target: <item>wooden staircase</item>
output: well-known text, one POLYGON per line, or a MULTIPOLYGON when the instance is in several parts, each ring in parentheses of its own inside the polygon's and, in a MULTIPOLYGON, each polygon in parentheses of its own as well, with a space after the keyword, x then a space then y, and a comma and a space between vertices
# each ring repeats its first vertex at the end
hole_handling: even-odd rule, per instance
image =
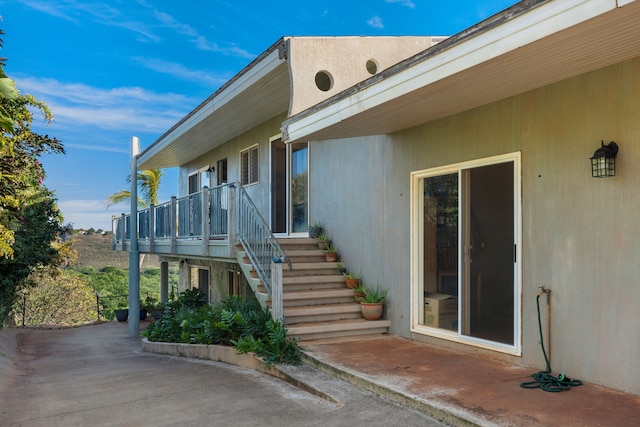
MULTIPOLYGON (((346 287, 343 276, 339 272, 337 263, 325 261, 324 252, 318 246, 318 240, 311 238, 286 238, 277 240, 292 262, 292 271, 283 270, 283 293, 284 319, 289 337, 304 341, 358 335, 386 333, 391 324, 389 320, 368 321, 362 317, 359 304, 355 300, 353 290, 346 287)), ((270 301, 244 253, 239 253, 239 260, 246 277, 251 281, 252 288, 257 291, 258 299, 270 305, 270 301)))

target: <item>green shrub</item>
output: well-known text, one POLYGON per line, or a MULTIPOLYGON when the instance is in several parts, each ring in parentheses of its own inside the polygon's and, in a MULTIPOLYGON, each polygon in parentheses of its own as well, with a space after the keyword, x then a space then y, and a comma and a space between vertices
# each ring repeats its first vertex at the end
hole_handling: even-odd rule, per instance
POLYGON ((245 302, 239 297, 231 297, 218 306, 202 305, 197 293, 192 291, 183 291, 177 300, 167 303, 163 317, 151 325, 142 334, 151 341, 202 344, 234 345, 239 353, 254 352, 264 360, 267 366, 278 363, 300 364, 300 349, 296 341, 286 340, 286 330, 281 322, 272 320, 268 308, 262 308, 255 298, 245 302))

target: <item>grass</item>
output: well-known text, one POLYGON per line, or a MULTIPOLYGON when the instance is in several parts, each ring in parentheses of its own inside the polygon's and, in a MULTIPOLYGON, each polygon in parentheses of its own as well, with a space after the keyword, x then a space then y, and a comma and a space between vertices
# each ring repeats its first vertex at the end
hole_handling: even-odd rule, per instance
MULTIPOLYGON (((98 234, 88 235, 76 235, 72 236, 74 246, 78 253, 78 260, 74 266, 78 269, 85 267, 91 267, 98 271, 110 266, 122 269, 129 269, 129 252, 115 251, 111 249, 111 236, 98 234)), ((154 268, 158 267, 157 257, 146 255, 141 269, 154 268)))

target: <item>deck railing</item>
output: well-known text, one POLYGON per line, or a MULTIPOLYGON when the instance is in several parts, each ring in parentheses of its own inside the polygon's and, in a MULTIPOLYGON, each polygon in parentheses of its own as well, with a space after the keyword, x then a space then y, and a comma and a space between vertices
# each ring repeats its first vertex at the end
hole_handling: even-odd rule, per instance
POLYGON ((168 202, 157 205, 155 208, 155 212, 154 237, 157 239, 169 239, 172 235, 171 219, 172 217, 172 202, 168 202))
POLYGON ((280 263, 286 262, 290 271, 291 267, 291 262, 273 234, 271 230, 248 195, 243 187, 239 185, 238 192, 238 222, 237 233, 238 239, 247 253, 247 255, 256 269, 258 275, 267 289, 268 294, 272 296, 271 269, 272 262, 280 263))
MULTIPOLYGON (((238 183, 232 183, 210 189, 204 187, 201 192, 177 199, 142 210, 138 212, 138 239, 147 240, 151 249, 156 241, 170 239, 173 243, 180 240, 202 240, 204 251, 208 247, 210 239, 229 239, 229 228, 231 224, 235 226, 235 235, 247 255, 273 303, 272 310, 274 316, 282 316, 282 282, 276 271, 281 271, 280 266, 274 269, 275 264, 285 263, 291 271, 291 262, 242 185, 238 183)), ((131 233, 129 215, 123 215, 119 218, 114 218, 112 226, 114 249, 117 243, 130 240, 131 233)))

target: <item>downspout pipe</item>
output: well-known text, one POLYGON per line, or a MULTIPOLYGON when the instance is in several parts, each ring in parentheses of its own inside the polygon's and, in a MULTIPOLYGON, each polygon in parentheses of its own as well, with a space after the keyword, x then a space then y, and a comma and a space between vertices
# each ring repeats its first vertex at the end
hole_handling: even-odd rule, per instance
POLYGON ((137 224, 137 163, 140 152, 140 146, 138 137, 132 135, 131 141, 130 180, 130 196, 131 201, 130 216, 130 239, 129 262, 129 291, 128 295, 129 315, 128 324, 130 337, 138 337, 140 332, 139 275, 138 225, 137 224))

